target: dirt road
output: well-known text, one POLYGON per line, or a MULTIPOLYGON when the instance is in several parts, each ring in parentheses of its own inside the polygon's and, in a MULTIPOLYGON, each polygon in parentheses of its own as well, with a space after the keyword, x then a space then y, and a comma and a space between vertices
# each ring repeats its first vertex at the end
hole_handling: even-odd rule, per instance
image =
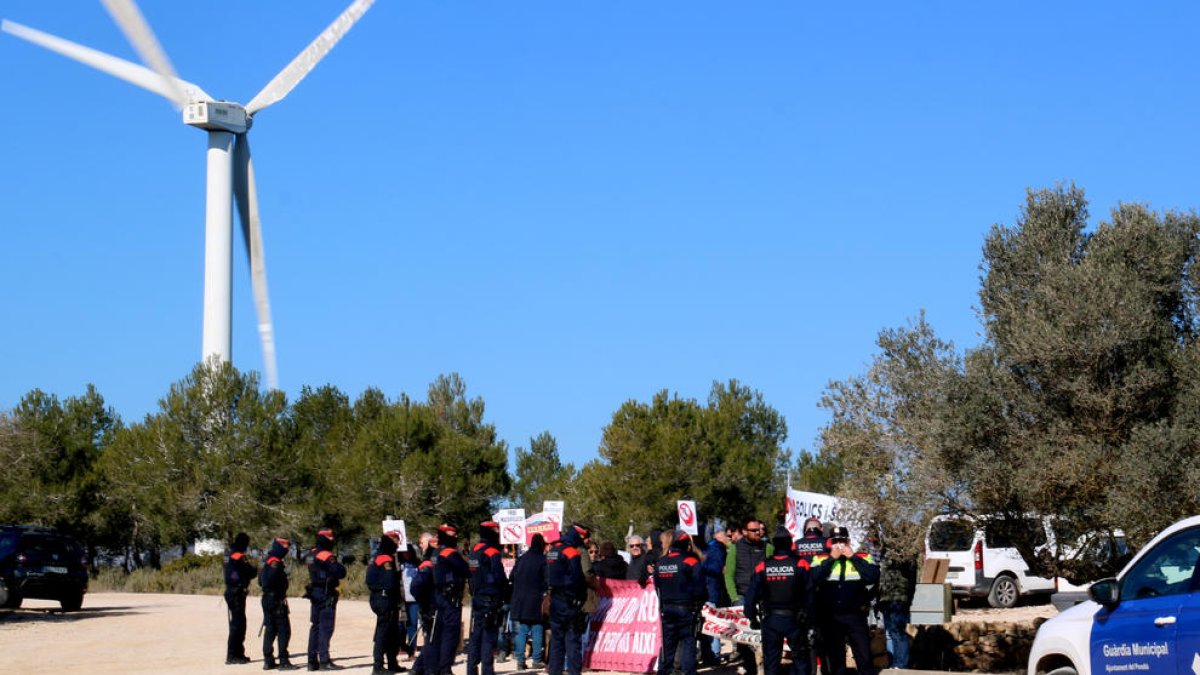
MULTIPOLYGON (((27 599, 19 611, 0 610, 0 654, 4 654, 4 673, 81 673, 123 675, 131 673, 169 673, 176 675, 217 673, 231 675, 262 672, 261 640, 255 636, 261 621, 261 609, 255 597, 248 604, 247 615, 249 626, 246 648, 253 663, 237 666, 224 666, 224 653, 227 630, 225 606, 220 596, 207 596, 99 593, 86 595, 82 611, 66 614, 57 611, 57 603, 27 599)), ((370 672, 374 617, 365 601, 345 601, 338 605, 338 619, 331 650, 333 658, 350 672, 370 672)), ((308 602, 292 598, 292 651, 299 656, 293 660, 303 666, 308 632, 308 602)), ((511 671, 514 664, 498 664, 497 671, 511 671)), ((460 660, 455 673, 466 671, 460 660)))
MULTIPOLYGON (((236 675, 262 671, 261 640, 256 635, 262 613, 256 597, 248 603, 247 653, 254 660, 249 665, 224 666, 224 648, 227 628, 225 606, 220 596, 97 593, 86 595, 82 611, 63 614, 52 601, 26 600, 21 610, 0 610, 0 652, 3 656, 4 672, 16 673, 39 672, 126 675, 134 673, 208 674, 236 675)), ((334 660, 352 673, 370 671, 374 617, 365 601, 344 601, 338 605, 338 619, 331 650, 334 660)), ((303 665, 308 633, 308 602, 292 598, 292 650, 294 662, 303 665)), ((985 620, 1018 620, 1056 613, 1051 605, 1009 610, 966 610, 956 615, 956 621, 972 617, 985 620)), ((702 671, 714 675, 731 675, 735 670, 727 667, 702 671)), ((515 663, 496 664, 497 673, 515 672, 515 663)), ((464 657, 460 655, 454 669, 455 675, 465 675, 464 657)))

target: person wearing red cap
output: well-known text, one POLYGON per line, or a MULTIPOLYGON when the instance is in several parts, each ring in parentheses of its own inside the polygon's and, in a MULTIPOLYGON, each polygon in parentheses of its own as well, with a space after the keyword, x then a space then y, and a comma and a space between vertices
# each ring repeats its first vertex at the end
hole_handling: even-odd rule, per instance
POLYGON ((336 558, 333 552, 335 537, 331 529, 325 528, 318 531, 314 551, 308 562, 310 582, 306 589, 311 604, 308 649, 308 667, 309 671, 322 670, 334 670, 342 668, 332 662, 329 650, 336 619, 336 607, 339 596, 338 586, 340 580, 346 576, 346 569, 336 558))
POLYGON ((435 593, 434 598, 436 613, 432 638, 422 653, 421 668, 430 675, 450 675, 461 634, 461 611, 463 594, 469 571, 467 562, 457 548, 458 540, 458 529, 450 524, 443 524, 437 528, 437 550, 434 556, 433 577, 435 593))
POLYGON ((291 629, 287 599, 289 583, 287 572, 284 563, 290 547, 289 540, 280 538, 274 541, 258 577, 258 582, 262 590, 263 629, 263 641, 264 669, 292 670, 296 667, 291 663, 288 651, 291 633, 291 629), (278 662, 276 659, 275 648, 278 644, 278 662))
POLYGON ((494 675, 494 653, 498 641, 499 629, 504 619, 503 604, 509 599, 509 586, 502 562, 500 546, 499 526, 496 522, 489 520, 480 524, 480 541, 472 548, 468 560, 471 597, 471 624, 466 669, 467 675, 479 675, 482 665, 482 675, 494 675))

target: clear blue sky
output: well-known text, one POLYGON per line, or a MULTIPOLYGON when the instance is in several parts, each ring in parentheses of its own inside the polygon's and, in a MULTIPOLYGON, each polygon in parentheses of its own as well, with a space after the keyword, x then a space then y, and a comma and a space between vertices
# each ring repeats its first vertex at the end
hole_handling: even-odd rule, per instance
MULTIPOLYGON (((713 381, 738 377, 786 416, 793 450, 812 449, 826 415, 816 406, 827 382, 863 372, 879 329, 900 325, 924 309, 939 334, 964 349, 980 340, 976 311, 981 239, 993 223, 1013 223, 1027 188, 1071 179, 1086 189, 1097 221, 1122 199, 1170 210, 1200 206, 1200 67, 1196 49, 1197 3, 982 3, 640 2, 450 2, 381 0, 288 99, 258 114, 252 133, 282 387, 293 398, 304 384, 333 383, 355 398, 368 385, 421 398, 438 373, 460 372, 502 436, 515 448, 545 429, 557 436, 564 459, 581 463, 595 456, 602 428, 625 399, 647 400, 661 388, 703 400, 713 381)), ((14 38, 0 34, 0 318, 0 409, 35 387, 68 397, 92 381, 127 421, 139 421, 200 357, 205 140, 158 97, 14 38)), ((218 97, 246 102, 345 6, 341 1, 202 3, 144 0, 142 8, 181 75, 218 97)), ((136 56, 98 2, 1 1, 0 15, 134 61, 136 56)), ((234 363, 244 369, 262 369, 244 254, 239 241, 235 257, 234 363)))

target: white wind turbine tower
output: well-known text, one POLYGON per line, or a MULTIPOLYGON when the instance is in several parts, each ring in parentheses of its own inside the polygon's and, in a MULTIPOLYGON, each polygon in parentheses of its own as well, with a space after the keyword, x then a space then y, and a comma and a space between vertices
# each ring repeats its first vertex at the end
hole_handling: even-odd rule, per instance
POLYGON ((164 51, 133 0, 101 0, 148 68, 4 19, 0 27, 6 32, 167 98, 183 115, 183 122, 208 132, 205 231, 205 257, 202 359, 214 356, 227 363, 231 355, 232 291, 232 208, 235 198, 249 259, 267 385, 277 389, 274 339, 268 296, 254 173, 247 137, 255 113, 283 99, 328 53, 372 5, 375 0, 355 0, 324 31, 266 85, 247 105, 212 98, 198 86, 178 77, 164 51))

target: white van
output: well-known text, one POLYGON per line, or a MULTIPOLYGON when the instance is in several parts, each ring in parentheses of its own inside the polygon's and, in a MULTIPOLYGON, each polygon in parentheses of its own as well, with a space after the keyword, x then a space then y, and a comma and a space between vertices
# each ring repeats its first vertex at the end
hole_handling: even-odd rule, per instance
POLYGON ((1062 542, 1060 554, 1067 558, 1077 558, 1102 563, 1127 559, 1128 553, 1122 532, 1111 536, 1095 532, 1081 534, 1069 530, 1064 522, 1051 516, 1027 516, 1017 520, 994 518, 971 519, 960 516, 938 516, 932 521, 926 537, 926 559, 944 558, 949 560, 947 580, 956 596, 986 597, 992 607, 1013 607, 1021 597, 1061 593, 1068 605, 1085 599, 1085 586, 1074 585, 1062 577, 1040 577, 1032 574, 1026 561, 1012 544, 1014 535, 1029 536, 1036 553, 1054 554, 1059 547, 1057 541, 1062 542))
POLYGON ((927 533, 925 550, 927 559, 945 558, 949 560, 946 580, 955 596, 986 597, 991 607, 1013 607, 1021 597, 1040 594, 1048 596, 1056 591, 1056 579, 1032 575, 1027 564, 1006 534, 1016 527, 1029 531, 1036 549, 1044 549, 1052 544, 1054 535, 1048 518, 1028 517, 1016 522, 985 519, 974 520, 959 516, 938 516, 931 523, 927 533))

